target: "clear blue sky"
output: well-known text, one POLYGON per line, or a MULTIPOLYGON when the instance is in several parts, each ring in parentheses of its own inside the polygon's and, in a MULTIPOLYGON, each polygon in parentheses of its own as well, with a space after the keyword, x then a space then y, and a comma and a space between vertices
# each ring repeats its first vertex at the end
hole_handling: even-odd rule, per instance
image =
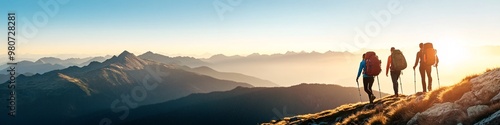
MULTIPOLYGON (((340 51, 348 50, 355 51, 361 48, 375 49, 390 46, 403 47, 412 46, 419 42, 426 41, 439 42, 448 44, 479 45, 500 45, 500 39, 500 6, 500 0, 481 0, 477 1, 465 0, 369 0, 243 0, 238 4, 234 6, 224 0, 218 0, 232 9, 222 14, 222 20, 213 4, 215 0, 60 0, 68 3, 58 3, 59 11, 53 16, 48 15, 46 23, 34 26, 38 33, 27 33, 23 27, 37 21, 33 18, 47 13, 38 2, 55 1, 58 0, 1 0, 0 5, 0 13, 6 16, 7 12, 16 12, 20 39, 17 50, 19 54, 34 55, 59 55, 63 54, 94 55, 117 54, 123 50, 127 50, 139 54, 150 50, 161 53, 191 55, 216 54, 221 53, 229 55, 237 54, 264 53, 282 53, 288 51, 317 51, 321 52, 329 50, 340 51), (371 13, 385 11, 391 1, 400 2, 399 7, 403 10, 398 14, 391 14, 391 19, 387 26, 381 28, 377 34, 368 38, 370 42, 366 44, 355 44, 354 39, 357 35, 356 28, 365 31, 365 26, 374 22, 380 25, 371 13)), ((0 28, 6 29, 6 17, 0 20, 0 28)), ((0 37, 5 38, 6 30, 0 30, 0 37)), ((42 18, 38 18, 39 22, 44 22, 42 18)))

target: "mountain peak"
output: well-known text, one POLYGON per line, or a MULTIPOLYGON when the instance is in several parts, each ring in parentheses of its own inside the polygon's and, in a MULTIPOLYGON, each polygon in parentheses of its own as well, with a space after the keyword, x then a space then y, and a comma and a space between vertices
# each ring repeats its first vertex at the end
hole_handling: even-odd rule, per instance
POLYGON ((59 62, 63 61, 62 59, 54 57, 45 57, 41 58, 34 62, 37 63, 44 63, 57 64, 57 62, 59 62))
POLYGON ((147 51, 147 52, 142 54, 138 56, 139 58, 146 57, 151 57, 158 58, 158 56, 166 57, 168 56, 166 56, 152 52, 153 51, 147 51))
POLYGON ((155 54, 151 51, 147 51, 147 52, 142 55, 144 55, 155 54))
POLYGON ((111 64, 115 64, 113 65, 121 68, 136 69, 141 69, 147 62, 139 58, 133 54, 125 50, 120 54, 118 56, 114 56, 110 59, 107 60, 103 63, 111 64))
POLYGON ((120 53, 118 57, 122 57, 135 56, 135 55, 131 53, 126 50, 124 50, 121 54, 120 53))

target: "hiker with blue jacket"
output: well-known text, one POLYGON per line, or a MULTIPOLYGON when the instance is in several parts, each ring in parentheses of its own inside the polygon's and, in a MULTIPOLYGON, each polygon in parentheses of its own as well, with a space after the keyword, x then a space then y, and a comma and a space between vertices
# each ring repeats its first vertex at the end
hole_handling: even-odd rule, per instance
POLYGON ((362 72, 363 74, 363 83, 365 92, 368 94, 369 100, 371 104, 372 104, 375 98, 376 98, 373 93, 372 88, 374 81, 374 77, 377 76, 381 69, 380 68, 380 61, 374 52, 368 52, 364 54, 363 53, 362 60, 359 66, 356 81, 357 83, 360 76, 362 72), (378 68, 377 66, 378 63, 378 68))

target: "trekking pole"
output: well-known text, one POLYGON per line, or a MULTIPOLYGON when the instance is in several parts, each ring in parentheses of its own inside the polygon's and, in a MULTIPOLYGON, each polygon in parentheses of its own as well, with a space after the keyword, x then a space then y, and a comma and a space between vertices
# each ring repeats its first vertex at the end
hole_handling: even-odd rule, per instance
POLYGON ((438 67, 437 66, 435 67, 436 69, 438 81, 438 88, 440 88, 440 81, 438 67))
POLYGON ((377 80, 379 89, 379 93, 380 97, 378 98, 382 98, 381 93, 380 85, 378 76, 377 75, 377 80))
POLYGON ((402 79, 400 75, 399 80, 400 82, 401 94, 405 94, 403 92, 402 82, 401 78, 402 79))
POLYGON ((414 90, 416 94, 416 74, 414 69, 414 90))
POLYGON ((360 101, 361 103, 362 101, 362 100, 360 92, 359 82, 357 82, 358 90, 360 101))

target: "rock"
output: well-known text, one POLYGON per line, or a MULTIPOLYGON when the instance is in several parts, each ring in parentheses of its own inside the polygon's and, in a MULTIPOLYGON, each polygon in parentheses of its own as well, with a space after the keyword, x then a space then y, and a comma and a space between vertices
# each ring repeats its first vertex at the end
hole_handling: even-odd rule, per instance
POLYGON ((411 118, 407 123, 407 125, 418 125, 418 120, 421 113, 418 113, 414 115, 415 116, 411 118))
POLYGON ((459 106, 453 103, 449 102, 444 102, 446 103, 436 104, 422 113, 422 115, 425 115, 433 117, 436 116, 441 116, 447 113, 447 111, 453 110, 454 109, 458 109, 459 107, 459 106))
POLYGON ((466 107, 482 104, 482 103, 479 99, 478 101, 476 94, 475 96, 473 92, 466 92, 459 100, 455 101, 455 103, 462 106, 462 107, 466 107))
POLYGON ((483 119, 480 121, 474 124, 475 125, 499 125, 500 123, 500 111, 498 111, 488 117, 483 119))
POLYGON ((500 101, 500 92, 490 100, 491 103, 495 103, 500 101))
POLYGON ((475 95, 480 95, 482 96, 477 96, 479 100, 481 100, 484 102, 489 101, 496 95, 497 95, 500 90, 500 69, 496 69, 489 72, 484 73, 484 74, 470 80, 472 87, 472 91, 474 94, 475 95))
POLYGON ((465 117, 467 117, 467 114, 463 111, 459 109, 453 109, 451 110, 445 111, 442 116, 433 117, 429 118, 429 119, 437 121, 438 124, 456 124, 463 121, 459 121, 465 117))
POLYGON ((467 113, 469 117, 477 115, 489 108, 489 106, 485 105, 475 105, 477 106, 472 106, 468 108, 467 109, 467 113))
POLYGON ((450 102, 446 102, 446 103, 437 104, 433 106, 425 111, 421 113, 417 113, 412 119, 407 122, 407 125, 422 124, 456 124, 462 122, 457 120, 468 116, 466 114, 464 111, 460 110, 460 106, 456 104, 450 102))

